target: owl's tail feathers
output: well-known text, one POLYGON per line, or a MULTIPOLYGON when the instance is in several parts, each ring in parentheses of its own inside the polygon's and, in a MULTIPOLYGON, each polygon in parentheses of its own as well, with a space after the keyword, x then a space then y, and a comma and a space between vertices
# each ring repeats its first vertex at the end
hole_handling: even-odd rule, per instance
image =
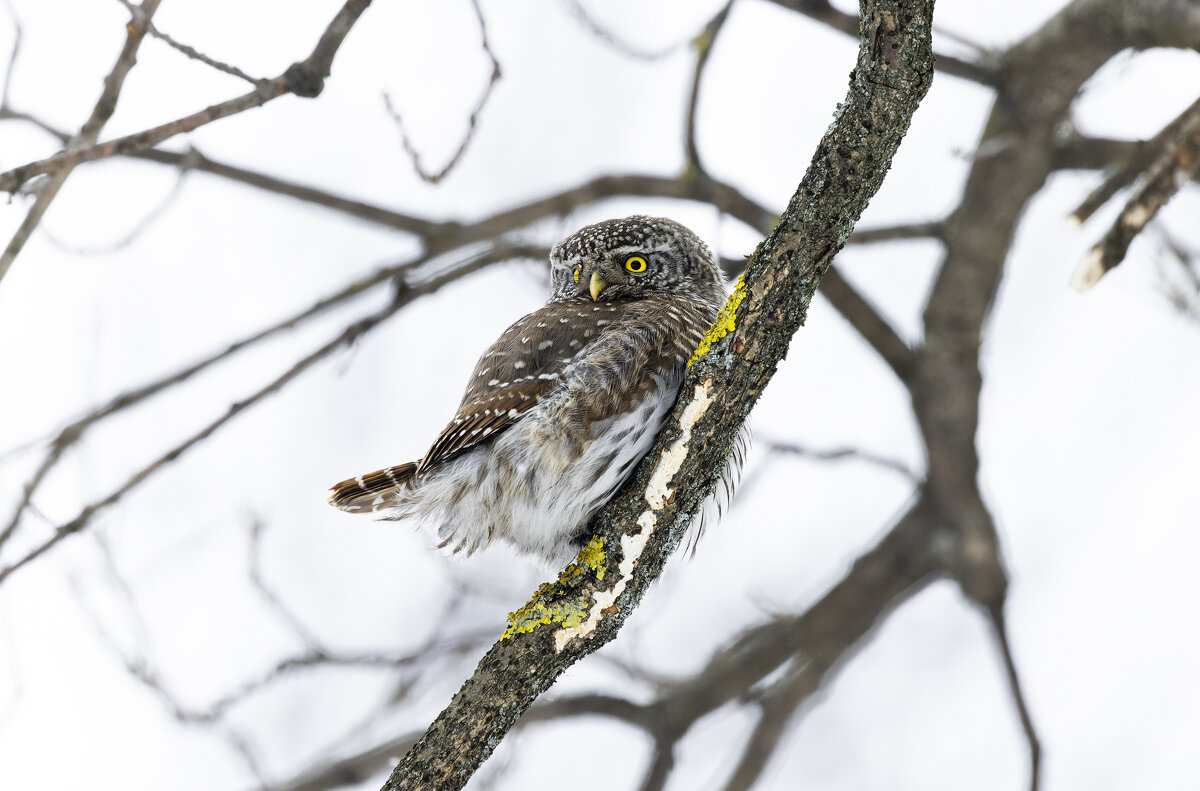
POLYGON ((352 478, 344 480, 331 487, 330 504, 344 511, 355 513, 369 513, 385 508, 392 495, 405 488, 415 475, 418 464, 414 462, 386 468, 352 478))

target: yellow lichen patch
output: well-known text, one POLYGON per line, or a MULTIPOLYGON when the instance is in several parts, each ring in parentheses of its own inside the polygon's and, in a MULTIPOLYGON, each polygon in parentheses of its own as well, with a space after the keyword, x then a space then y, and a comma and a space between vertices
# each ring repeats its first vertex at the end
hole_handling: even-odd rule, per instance
POLYGON ((532 632, 541 625, 557 624, 569 628, 579 626, 588 614, 590 599, 588 595, 571 595, 584 580, 585 576, 594 575, 596 579, 603 579, 606 561, 603 538, 595 535, 580 551, 575 561, 561 571, 555 583, 543 583, 528 603, 508 616, 508 625, 500 640, 508 639, 515 634, 532 632))
POLYGON ((738 308, 746 296, 746 288, 743 276, 739 276, 734 290, 719 313, 715 323, 706 333, 692 357, 688 362, 689 367, 698 360, 708 354, 712 346, 736 328, 735 320, 738 308))
POLYGON ((593 571, 599 580, 604 579, 606 557, 604 550, 604 539, 599 536, 593 536, 590 542, 580 550, 577 559, 577 563, 593 571))
POLYGON ((553 594, 554 585, 547 583, 539 587, 538 591, 528 603, 508 616, 508 626, 500 640, 505 640, 516 634, 532 632, 541 625, 558 624, 569 627, 577 626, 582 623, 589 610, 589 597, 579 596, 571 600, 544 601, 553 594))
POLYGON ((681 433, 669 449, 664 451, 656 464, 644 496, 649 507, 637 519, 638 532, 621 536, 622 559, 616 569, 617 576, 608 589, 595 591, 588 617, 573 624, 565 624, 554 633, 555 650, 560 653, 574 638, 590 636, 626 589, 651 535, 656 529, 658 512, 673 493, 669 484, 686 459, 693 428, 712 403, 713 378, 709 377, 695 387, 693 397, 684 409, 680 422, 681 433))

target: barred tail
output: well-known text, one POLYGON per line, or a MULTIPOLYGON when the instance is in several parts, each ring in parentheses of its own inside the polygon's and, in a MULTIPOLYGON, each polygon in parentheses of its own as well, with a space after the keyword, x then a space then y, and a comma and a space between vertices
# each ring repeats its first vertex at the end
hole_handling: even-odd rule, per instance
POLYGON ((386 468, 352 478, 344 480, 331 487, 330 504, 344 511, 355 513, 373 512, 385 506, 391 495, 403 489, 413 479, 418 465, 414 462, 386 468))

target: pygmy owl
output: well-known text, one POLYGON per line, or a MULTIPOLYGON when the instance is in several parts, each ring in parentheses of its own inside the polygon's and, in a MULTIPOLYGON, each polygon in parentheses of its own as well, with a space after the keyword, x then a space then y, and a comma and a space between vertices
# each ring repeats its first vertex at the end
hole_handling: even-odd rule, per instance
POLYGON ((688 229, 670 219, 633 216, 587 226, 557 244, 551 253, 552 294, 549 303, 512 324, 479 359, 456 414, 421 459, 345 480, 332 487, 331 504, 345 511, 376 514, 385 519, 413 519, 434 531, 445 548, 470 554, 494 540, 505 540, 521 552, 555 564, 571 557, 592 514, 615 493, 648 450, 675 401, 690 357, 716 316, 726 294, 720 269, 706 245, 688 229))

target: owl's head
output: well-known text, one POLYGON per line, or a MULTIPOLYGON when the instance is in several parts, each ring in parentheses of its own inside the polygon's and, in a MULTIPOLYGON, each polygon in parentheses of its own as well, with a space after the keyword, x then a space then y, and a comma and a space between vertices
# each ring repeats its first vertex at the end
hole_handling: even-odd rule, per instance
POLYGON ((696 298, 718 306, 726 294, 719 266, 707 246, 689 229, 669 219, 636 215, 586 226, 557 244, 551 252, 552 288, 551 302, 582 298, 607 302, 639 299, 654 294, 671 294, 696 298))

